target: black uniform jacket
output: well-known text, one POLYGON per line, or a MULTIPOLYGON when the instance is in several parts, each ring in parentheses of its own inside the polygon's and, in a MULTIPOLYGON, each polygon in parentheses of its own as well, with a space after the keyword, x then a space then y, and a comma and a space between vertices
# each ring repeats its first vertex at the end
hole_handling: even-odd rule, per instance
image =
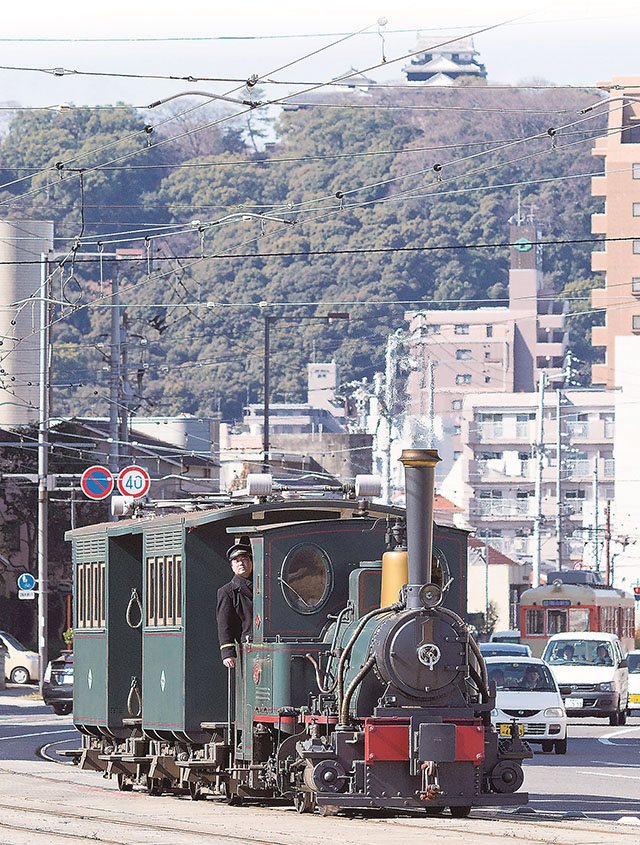
POLYGON ((253 623, 253 581, 235 574, 230 581, 217 591, 217 618, 218 634, 222 659, 236 656, 236 644, 241 642, 251 635, 253 623))

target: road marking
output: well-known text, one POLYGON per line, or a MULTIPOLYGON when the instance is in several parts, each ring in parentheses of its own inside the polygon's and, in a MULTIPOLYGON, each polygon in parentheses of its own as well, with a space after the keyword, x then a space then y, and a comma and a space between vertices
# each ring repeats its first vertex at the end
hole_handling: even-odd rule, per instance
POLYGON ((66 729, 33 733, 20 735, 0 737, 0 741, 19 739, 38 736, 56 734, 65 733, 69 733, 71 732, 76 733, 76 728, 66 729))
POLYGON ((616 743, 611 742, 611 739, 621 736, 625 736, 631 732, 640 730, 637 726, 635 727, 628 727, 622 730, 609 733, 597 738, 599 742, 600 742, 606 745, 611 745, 615 747, 616 743))
POLYGON ((640 780, 640 775, 635 776, 610 773, 587 771, 579 771, 578 774, 591 775, 598 777, 605 777, 627 779, 640 780))

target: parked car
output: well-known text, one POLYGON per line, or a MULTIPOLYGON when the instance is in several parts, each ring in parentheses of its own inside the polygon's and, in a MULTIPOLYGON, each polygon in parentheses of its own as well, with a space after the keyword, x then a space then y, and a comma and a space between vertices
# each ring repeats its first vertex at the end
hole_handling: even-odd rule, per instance
POLYGON ((600 632, 567 633, 555 634, 549 639, 542 656, 543 660, 548 663, 561 690, 566 711, 571 716, 583 716, 608 717, 611 725, 625 724, 629 702, 628 681, 628 663, 619 639, 615 634, 600 632))
POLYGON ((544 752, 554 751, 558 754, 565 754, 567 750, 567 718, 558 686, 550 670, 541 659, 530 657, 519 657, 515 659, 507 659, 500 657, 487 657, 486 662, 489 681, 496 683, 496 705, 490 716, 499 736, 510 737, 514 721, 522 738, 530 743, 540 743, 544 752))
POLYGON ((42 694, 45 704, 52 707, 56 715, 66 715, 72 711, 73 705, 73 652, 62 652, 59 658, 49 662, 43 680, 42 694))
POLYGON ((521 631, 513 628, 512 630, 496 631, 490 635, 489 642, 497 642, 520 643, 521 639, 521 631))
POLYGON ((501 642, 489 642, 487 643, 480 643, 479 648, 484 658, 496 656, 501 657, 515 656, 516 657, 520 656, 531 657, 531 650, 529 646, 517 643, 501 642))
POLYGON ((7 680, 17 684, 23 684, 38 681, 40 677, 39 668, 39 654, 29 650, 12 635, 0 630, 0 640, 5 647, 7 652, 5 656, 5 675, 7 680))
POLYGON ((628 680, 629 702, 629 711, 634 715, 640 715, 640 650, 633 650, 628 652, 627 656, 628 664, 628 680))

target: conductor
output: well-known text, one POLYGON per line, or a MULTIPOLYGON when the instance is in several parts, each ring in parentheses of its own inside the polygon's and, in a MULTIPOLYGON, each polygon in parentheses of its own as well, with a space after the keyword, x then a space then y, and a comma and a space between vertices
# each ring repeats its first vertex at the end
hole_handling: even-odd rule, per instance
POLYGON ((250 544, 243 542, 238 542, 228 549, 226 555, 234 575, 230 581, 219 589, 217 595, 217 618, 218 634, 223 664, 230 669, 236 667, 237 645, 251 634, 253 621, 253 583, 252 578, 253 564, 250 544))

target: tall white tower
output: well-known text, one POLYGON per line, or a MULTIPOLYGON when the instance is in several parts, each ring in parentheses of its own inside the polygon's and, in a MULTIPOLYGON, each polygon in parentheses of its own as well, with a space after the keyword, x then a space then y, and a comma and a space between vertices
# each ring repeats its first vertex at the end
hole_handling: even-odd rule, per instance
POLYGON ((39 315, 41 275, 41 255, 53 248, 53 221, 19 221, 0 221, 0 339, 2 343, 0 349, 0 378, 0 427, 10 427, 36 422, 38 414, 38 371, 40 322, 39 315), (30 297, 34 298, 32 302, 23 303, 30 297))

